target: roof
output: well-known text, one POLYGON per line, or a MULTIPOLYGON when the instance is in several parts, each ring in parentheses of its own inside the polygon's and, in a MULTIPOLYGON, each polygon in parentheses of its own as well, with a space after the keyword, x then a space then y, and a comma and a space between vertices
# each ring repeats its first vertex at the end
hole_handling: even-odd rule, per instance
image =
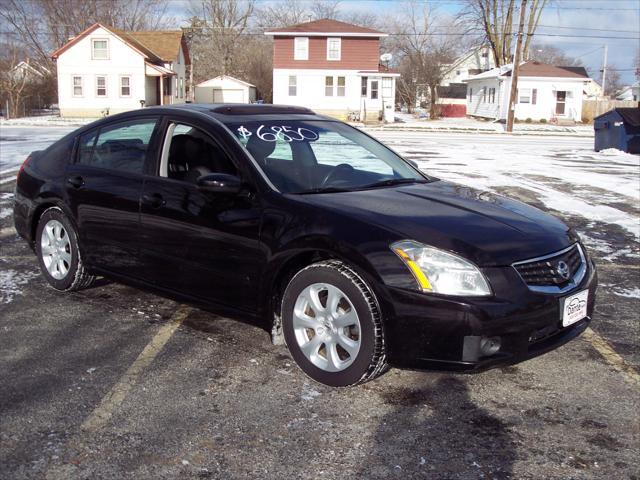
POLYGON ((547 77, 570 78, 587 78, 589 77, 584 67, 565 67, 555 66, 534 61, 529 61, 520 65, 519 72, 519 76, 524 77, 547 77))
POLYGON ((581 66, 558 66, 558 68, 570 71, 575 73, 583 77, 589 77, 589 75, 587 72, 585 67, 581 66))
POLYGON ((218 80, 224 80, 225 78, 230 80, 248 87, 255 87, 255 85, 228 75, 220 75, 204 81, 196 85, 196 87, 200 87, 211 86, 208 84, 212 84, 218 80))
MULTIPOLYGON (((183 32, 180 30, 172 30, 168 31, 136 31, 118 32, 124 34, 128 39, 132 39, 145 47, 152 52, 163 61, 170 62, 174 61, 178 56, 180 48, 183 42, 183 32)), ((185 52, 189 51, 185 48, 185 52)))
POLYGON ((605 113, 595 118, 598 119, 603 118, 613 114, 611 113, 616 113, 622 117, 625 123, 631 126, 640 127, 640 107, 632 107, 628 108, 616 108, 605 113))
MULTIPOLYGON (((555 66, 534 61, 528 61, 521 64, 518 73, 520 77, 537 77, 560 78, 572 78, 588 80, 589 77, 584 67, 565 67, 555 66)), ((469 78, 468 80, 476 80, 506 76, 510 76, 513 68, 513 64, 508 64, 501 67, 498 67, 469 78)))
POLYGON ((302 23, 282 28, 274 29, 265 32, 266 35, 283 36, 294 36, 298 35, 313 36, 324 36, 334 34, 341 34, 338 36, 380 37, 389 35, 388 34, 372 29, 331 19, 322 19, 313 21, 302 23))
POLYGON ((122 31, 103 25, 99 23, 95 23, 70 40, 70 41, 52 53, 52 58, 56 59, 64 52, 98 28, 103 28, 118 37, 149 60, 158 63, 166 63, 174 61, 177 58, 180 47, 182 46, 185 54, 185 63, 190 65, 190 60, 185 40, 182 31, 178 30, 164 31, 122 31))

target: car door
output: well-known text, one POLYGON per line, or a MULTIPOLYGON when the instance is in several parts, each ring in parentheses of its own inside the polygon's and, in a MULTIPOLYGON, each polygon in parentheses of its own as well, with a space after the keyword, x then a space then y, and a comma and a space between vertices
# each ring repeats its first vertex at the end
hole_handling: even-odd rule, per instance
POLYGON ((141 256, 147 280, 155 285, 209 301, 251 311, 256 308, 258 281, 266 256, 259 240, 261 213, 259 198, 252 186, 251 178, 232 157, 222 140, 228 133, 221 127, 170 117, 166 121, 165 136, 156 175, 147 177, 143 189, 141 208, 141 256), (207 173, 223 173, 240 176, 248 185, 240 194, 215 194, 202 191, 196 184, 197 177, 207 173))
POLYGON ((86 262, 93 266, 116 273, 135 277, 139 269, 137 246, 139 222, 139 204, 143 183, 143 172, 160 118, 153 116, 120 121, 109 123, 81 134, 77 142, 75 162, 67 166, 65 187, 68 202, 75 216, 86 262))

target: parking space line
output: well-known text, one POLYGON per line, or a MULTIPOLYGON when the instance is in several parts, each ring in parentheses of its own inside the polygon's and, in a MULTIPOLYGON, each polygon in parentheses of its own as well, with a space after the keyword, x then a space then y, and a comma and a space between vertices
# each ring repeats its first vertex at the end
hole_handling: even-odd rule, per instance
POLYGON ((616 370, 621 372, 627 381, 637 386, 640 386, 640 374, 619 355, 607 341, 590 328, 587 328, 583 334, 583 336, 600 354, 608 364, 612 366, 616 370))
POLYGON ((103 427, 109 420, 117 408, 123 401, 131 389, 137 382, 144 369, 148 367, 176 330, 193 309, 185 305, 181 305, 172 316, 169 322, 160 328, 160 329, 124 374, 119 381, 103 398, 100 404, 81 425, 81 430, 94 432, 103 427))
POLYGON ((8 227, 0 229, 0 238, 7 238, 12 236, 16 234, 17 233, 14 227, 8 227))

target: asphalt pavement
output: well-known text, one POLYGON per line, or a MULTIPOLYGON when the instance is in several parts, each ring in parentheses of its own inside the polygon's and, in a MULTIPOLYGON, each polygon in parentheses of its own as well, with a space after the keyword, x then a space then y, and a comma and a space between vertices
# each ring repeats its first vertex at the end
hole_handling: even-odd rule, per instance
MULTIPOLYGON (((640 479, 640 385, 638 373, 638 298, 617 295, 608 287, 598 291, 598 306, 590 333, 542 357, 518 365, 475 375, 458 375, 393 369, 373 382, 352 389, 330 389, 305 378, 282 346, 272 346, 268 333, 257 327, 106 280, 85 291, 67 294, 51 290, 39 274, 35 256, 11 228, 11 217, 0 216, 0 479, 204 478, 398 479, 640 479)), ((639 263, 628 258, 613 262, 595 251, 603 285, 638 285, 639 263)), ((13 182, 0 183, 0 213, 10 205, 13 182)), ((612 226, 609 239, 620 248, 629 240, 628 235, 612 226)), ((586 220, 565 214, 565 221, 588 228, 586 220)), ((513 188, 509 194, 525 197, 529 194, 513 188)))

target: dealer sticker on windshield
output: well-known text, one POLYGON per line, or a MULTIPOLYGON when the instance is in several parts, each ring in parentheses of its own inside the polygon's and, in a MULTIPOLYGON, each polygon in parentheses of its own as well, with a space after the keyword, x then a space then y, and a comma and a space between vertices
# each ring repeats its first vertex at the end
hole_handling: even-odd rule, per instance
POLYGON ((576 322, 581 320, 587 316, 588 290, 583 290, 571 296, 563 298, 562 304, 562 310, 563 308, 562 321, 563 328, 575 323, 576 322))

